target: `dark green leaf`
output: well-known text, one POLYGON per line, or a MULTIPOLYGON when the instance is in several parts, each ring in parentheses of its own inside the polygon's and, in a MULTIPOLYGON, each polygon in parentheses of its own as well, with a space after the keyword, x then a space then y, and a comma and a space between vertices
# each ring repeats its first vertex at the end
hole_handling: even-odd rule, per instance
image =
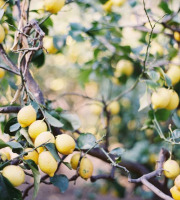
POLYGON ((180 129, 175 129, 172 133, 172 137, 173 139, 177 139, 180 138, 180 129))
POLYGON ((72 169, 71 164, 67 162, 63 162, 63 164, 67 166, 71 171, 72 169))
POLYGON ((48 143, 44 146, 51 152, 52 155, 56 160, 58 162, 61 160, 58 154, 54 143, 48 143))
POLYGON ((60 128, 63 127, 63 124, 58 120, 51 115, 46 111, 45 112, 45 117, 46 117, 48 121, 52 126, 60 128))
POLYGON ((172 12, 169 8, 168 3, 164 1, 161 1, 159 5, 159 6, 164 12, 168 14, 172 14, 172 12))
POLYGON ((50 178, 51 183, 57 187, 58 187, 61 192, 63 193, 67 190, 69 185, 69 181, 67 177, 64 175, 55 175, 55 176, 50 178))
POLYGON ((172 117, 172 119, 177 128, 180 128, 180 119, 175 112, 172 117))
POLYGON ((6 123, 4 130, 4 133, 11 135, 9 136, 14 136, 17 131, 19 130, 20 126, 19 124, 18 126, 17 117, 15 117, 11 119, 6 123))
POLYGON ((160 109, 156 111, 155 114, 156 117, 158 121, 166 121, 169 117, 171 113, 171 111, 164 109, 160 109))
POLYGON ((34 65, 38 68, 42 67, 45 61, 45 56, 43 50, 40 50, 36 52, 33 56, 32 61, 34 65))
POLYGON ((1 139, 0 140, 0 149, 7 147, 8 147, 10 146, 1 139))
POLYGON ((96 140, 95 136, 90 133, 85 133, 87 134, 82 133, 82 135, 81 133, 77 140, 77 144, 80 149, 88 149, 92 147, 96 144, 96 140))
POLYGON ((117 147, 119 148, 116 148, 111 151, 110 150, 110 154, 112 154, 116 156, 117 157, 121 157, 122 155, 125 151, 125 149, 121 148, 117 147))
POLYGON ((15 124, 11 126, 10 127, 10 132, 14 132, 18 131, 21 127, 22 126, 18 123, 15 124))
POLYGON ((20 134, 24 136, 26 140, 30 145, 34 146, 34 145, 27 131, 25 131, 27 130, 22 128, 20 131, 20 134))

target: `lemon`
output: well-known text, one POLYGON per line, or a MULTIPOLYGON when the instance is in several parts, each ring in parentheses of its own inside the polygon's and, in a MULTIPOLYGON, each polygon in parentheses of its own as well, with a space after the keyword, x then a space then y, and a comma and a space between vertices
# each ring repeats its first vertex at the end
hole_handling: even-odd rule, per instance
POLYGON ((121 60, 117 63, 116 68, 115 75, 116 77, 120 77, 122 75, 130 76, 133 72, 134 70, 133 64, 129 61, 127 60, 121 60))
POLYGON ((180 190, 180 175, 178 175, 175 180, 174 183, 178 190, 180 190))
POLYGON ((10 181, 12 185, 16 187, 22 184, 23 182, 24 184, 25 178, 25 174, 21 167, 13 165, 8 165, 10 166, 6 166, 3 170, 2 173, 4 177, 5 177, 10 181))
POLYGON ((89 158, 84 157, 84 159, 83 157, 80 163, 79 171, 79 175, 84 179, 87 179, 91 177, 93 172, 93 165, 91 161, 92 160, 87 159, 89 158))
POLYGON ((156 54, 157 52, 161 57, 163 55, 164 51, 163 47, 158 43, 154 42, 153 42, 151 47, 150 50, 151 55, 152 54, 156 54))
POLYGON ((72 168, 76 170, 77 169, 80 157, 80 153, 77 153, 73 155, 70 161, 70 163, 72 167, 72 168))
POLYGON ((39 155, 35 149, 34 152, 32 148, 27 148, 26 147, 25 152, 29 152, 28 154, 29 155, 27 155, 23 157, 25 161, 26 160, 30 160, 28 159, 33 160, 37 165, 38 163, 38 157, 39 155), (30 152, 28 151, 32 151, 30 152))
POLYGON ((55 47, 53 41, 53 37, 49 36, 45 36, 43 40, 43 45, 45 49, 46 49, 49 54, 54 54, 58 51, 55 47))
POLYGON ((171 66, 167 72, 168 73, 166 73, 171 80, 172 84, 173 85, 177 84, 180 80, 180 66, 172 65, 171 66))
POLYGON ((38 147, 37 150, 39 154, 40 153, 43 151, 44 151, 44 147, 39 147, 37 146, 39 146, 46 143, 55 143, 55 139, 53 134, 50 132, 43 132, 39 134, 36 138, 34 143, 35 147, 38 147))
POLYGON ((65 0, 45 0, 44 4, 45 6, 45 10, 53 14, 55 14, 60 11, 65 4, 65 0))
POLYGON ((111 0, 113 4, 113 5, 118 6, 122 6, 126 1, 127 0, 111 0))
POLYGON ((174 160, 168 160, 163 164, 164 174, 167 178, 174 179, 180 174, 180 168, 178 163, 174 160))
POLYGON ((107 12, 111 12, 112 6, 113 4, 111 0, 107 1, 103 6, 103 10, 107 12))
POLYGON ((35 139, 40 133, 45 132, 47 131, 47 127, 46 123, 42 120, 38 120, 34 122, 29 126, 28 132, 31 138, 35 139))
POLYGON ((179 200, 180 198, 180 190, 177 190, 179 189, 175 186, 173 186, 170 190, 171 193, 174 200, 179 200))
POLYGON ((4 70, 0 68, 0 78, 3 78, 5 74, 5 70, 4 70))
POLYGON ((174 39, 178 42, 180 42, 180 33, 178 32, 174 32, 174 39))
POLYGON ((167 106, 166 105, 166 109, 171 110, 173 110, 177 108, 179 104, 179 97, 177 93, 173 90, 169 90, 170 96, 170 100, 167 106))
POLYGON ((6 36, 8 34, 9 30, 9 25, 7 23, 3 23, 2 25, 4 29, 6 36))
POLYGON ((113 115, 114 115, 118 114, 120 110, 120 106, 118 102, 116 101, 111 102, 107 107, 107 110, 113 115))
POLYGON ((5 152, 0 152, 0 156, 3 161, 10 160, 11 158, 11 156, 9 152, 7 152, 3 151, 5 152))
POLYGON ((41 170, 42 171, 47 174, 51 177, 53 177, 55 172, 56 172, 58 165, 58 163, 57 162, 49 151, 45 151, 41 153, 40 152, 38 160, 39 166, 41 170))
POLYGON ((18 121, 21 126, 22 127, 24 128, 32 124, 36 119, 36 112, 34 108, 30 105, 24 107, 18 112, 17 119, 18 121))
POLYGON ((164 108, 169 104, 170 98, 170 94, 168 89, 164 88, 159 88, 155 93, 154 91, 151 97, 152 104, 154 109, 163 108, 164 108))
POLYGON ((67 155, 71 154, 74 150, 75 148, 75 144, 76 146, 74 139, 70 136, 66 134, 60 134, 62 135, 58 135, 56 138, 56 140, 55 144, 58 151, 62 154, 67 155))
POLYGON ((7 9, 7 4, 4 6, 5 2, 4 0, 0 0, 0 8, 2 8, 3 7, 4 10, 6 10, 7 9), (4 6, 4 7, 3 6, 4 6))
POLYGON ((92 104, 90 108, 92 113, 95 115, 99 115, 98 116, 102 113, 103 109, 102 110, 102 105, 98 104, 92 104))
POLYGON ((0 43, 2 43, 5 38, 5 32, 3 27, 0 23, 0 43))

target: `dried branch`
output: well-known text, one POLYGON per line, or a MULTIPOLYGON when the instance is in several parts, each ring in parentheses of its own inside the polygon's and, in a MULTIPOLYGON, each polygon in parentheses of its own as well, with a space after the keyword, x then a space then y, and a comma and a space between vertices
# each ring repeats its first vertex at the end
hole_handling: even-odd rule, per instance
POLYGON ((0 69, 1 68, 11 73, 18 75, 20 75, 20 73, 11 69, 8 68, 4 66, 0 65, 0 69))

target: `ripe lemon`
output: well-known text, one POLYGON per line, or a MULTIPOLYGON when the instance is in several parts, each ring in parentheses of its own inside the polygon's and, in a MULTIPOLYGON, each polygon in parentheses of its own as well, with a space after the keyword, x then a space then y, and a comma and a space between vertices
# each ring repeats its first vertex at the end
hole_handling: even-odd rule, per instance
POLYGON ((154 42, 153 41, 151 48, 150 49, 150 53, 154 55, 154 54, 158 53, 161 57, 163 55, 164 51, 163 47, 158 43, 154 42))
POLYGON ((174 39, 178 42, 180 42, 180 33, 178 32, 174 32, 174 39))
POLYGON ((173 186, 170 190, 171 193, 174 200, 179 200, 180 198, 180 190, 178 190, 176 186, 173 186))
POLYGON ((154 109, 163 108, 164 108, 169 104, 170 98, 170 94, 168 89, 164 88, 159 88, 155 93, 154 91, 151 97, 152 104, 154 109))
POLYGON ((126 1, 127 0, 111 0, 113 4, 113 5, 118 6, 122 6, 126 1))
POLYGON ((163 164, 164 174, 167 178, 174 179, 180 174, 180 168, 178 163, 174 160, 168 160, 163 164))
POLYGON ((32 124, 36 119, 36 112, 34 108, 30 105, 24 107, 18 112, 17 119, 18 121, 21 126, 22 127, 24 128, 32 124))
POLYGON ((112 6, 113 4, 111 0, 108 1, 102 6, 104 11, 109 12, 111 12, 112 6))
POLYGON ((180 175, 178 175, 175 180, 174 183, 178 190, 180 190, 180 175))
POLYGON ((70 161, 70 163, 72 167, 72 168, 76 170, 77 169, 80 157, 80 153, 77 153, 73 155, 70 161))
POLYGON ((7 4, 4 6, 5 2, 4 0, 0 0, 0 8, 2 8, 3 7, 4 10, 6 10, 7 9, 7 4), (4 6, 4 7, 3 6, 4 6))
POLYGON ((93 165, 91 161, 92 160, 87 159, 89 158, 84 157, 84 159, 83 157, 80 163, 79 174, 83 179, 87 179, 91 177, 93 172, 93 165))
POLYGON ((4 70, 0 68, 0 78, 3 78, 5 74, 5 70, 4 70))
POLYGON ((47 127, 46 123, 42 120, 38 120, 34 122, 29 126, 28 132, 31 138, 35 139, 40 133, 45 132, 47 131, 47 127))
POLYGON ((119 77, 124 74, 124 75, 129 76, 133 73, 134 69, 133 65, 130 61, 126 60, 120 60, 117 64, 115 74, 116 77, 119 77))
POLYGON ((177 84, 180 80, 180 66, 172 65, 167 72, 168 73, 166 73, 171 80, 172 84, 173 85, 177 84))
POLYGON ((45 0, 44 6, 45 4, 45 10, 53 14, 55 14, 60 11, 65 4, 65 0, 45 0))
POLYGON ((167 106, 166 105, 166 109, 171 110, 173 110, 177 108, 179 104, 179 97, 177 93, 173 90, 169 90, 170 96, 170 100, 167 106))
POLYGON ((36 150, 32 151, 33 149, 31 148, 27 148, 26 147, 25 152, 28 152, 30 153, 27 153, 29 154, 23 157, 25 161, 26 160, 30 160, 28 159, 33 160, 37 165, 38 163, 38 157, 39 155, 36 150), (31 151, 31 152, 29 152, 29 151, 31 151))
POLYGON ((92 113, 95 115, 99 115, 98 116, 102 113, 103 109, 102 110, 102 105, 98 104, 92 104, 90 108, 92 113))
POLYGON ((5 167, 2 172, 3 176, 7 178, 11 183, 12 185, 16 187, 20 185, 24 182, 25 178, 25 174, 21 167, 13 165, 8 165, 10 166, 5 167))
POLYGON ((38 145, 39 146, 46 143, 55 143, 55 139, 53 134, 50 132, 44 132, 40 134, 36 137, 34 144, 36 148, 37 147, 39 148, 37 148, 38 153, 40 153, 44 151, 44 147, 38 147, 38 145))
POLYGON ((55 47, 53 41, 53 37, 49 36, 45 36, 43 40, 43 44, 44 48, 48 51, 49 54, 54 54, 58 51, 55 47))
POLYGON ((0 151, 0 156, 3 161, 10 160, 11 158, 11 156, 9 152, 2 151, 1 153, 0 151))
POLYGON ((53 177, 55 172, 56 172, 58 165, 58 163, 57 162, 49 151, 45 151, 41 153, 40 152, 38 160, 39 166, 41 170, 42 171, 47 174, 51 177, 53 177))
POLYGON ((74 150, 75 148, 75 144, 76 146, 74 139, 70 136, 66 134, 60 134, 62 135, 58 135, 56 138, 56 142, 55 142, 57 150, 62 154, 67 155, 71 154, 74 150))
POLYGON ((7 23, 3 23, 2 25, 4 29, 6 36, 8 34, 9 30, 9 25, 7 23))
POLYGON ((120 110, 120 106, 118 102, 116 101, 111 102, 107 107, 107 110, 113 115, 114 115, 118 114, 120 110))
POLYGON ((5 32, 3 27, 0 23, 0 43, 2 43, 5 38, 5 32))

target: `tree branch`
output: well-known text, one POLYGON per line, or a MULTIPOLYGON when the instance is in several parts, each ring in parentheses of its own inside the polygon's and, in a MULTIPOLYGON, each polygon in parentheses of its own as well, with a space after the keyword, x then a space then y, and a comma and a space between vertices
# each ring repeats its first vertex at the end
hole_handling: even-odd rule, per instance
POLYGON ((0 107, 0 113, 18 113, 21 108, 20 106, 7 106, 3 107, 0 107))

